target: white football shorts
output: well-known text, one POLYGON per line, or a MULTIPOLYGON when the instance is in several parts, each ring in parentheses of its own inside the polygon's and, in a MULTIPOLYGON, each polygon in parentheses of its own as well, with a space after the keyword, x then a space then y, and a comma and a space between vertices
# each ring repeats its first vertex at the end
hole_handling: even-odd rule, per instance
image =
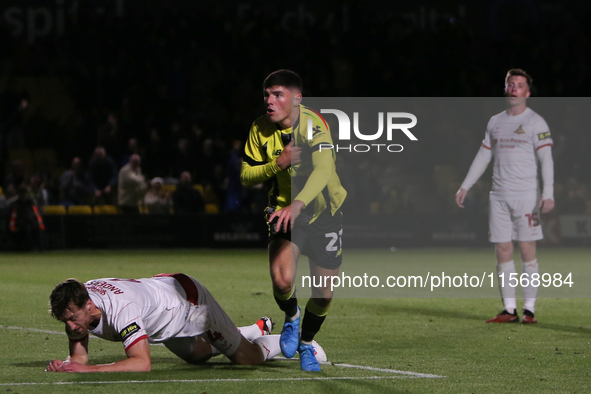
POLYGON ((194 304, 197 298, 199 305, 192 306, 192 310, 188 314, 186 324, 178 335, 165 342, 165 346, 180 357, 184 358, 188 349, 191 349, 192 343, 192 337, 200 337, 218 350, 226 356, 231 356, 238 348, 241 342, 242 335, 230 318, 207 289, 192 277, 179 274, 185 276, 184 283, 182 285, 187 295, 187 299, 192 299, 194 304), (205 319, 203 319, 203 312, 205 312, 205 319))
POLYGON ((495 243, 517 241, 535 241, 543 239, 541 220, 541 216, 538 204, 539 200, 511 200, 507 201, 497 200, 489 200, 489 241, 495 243))

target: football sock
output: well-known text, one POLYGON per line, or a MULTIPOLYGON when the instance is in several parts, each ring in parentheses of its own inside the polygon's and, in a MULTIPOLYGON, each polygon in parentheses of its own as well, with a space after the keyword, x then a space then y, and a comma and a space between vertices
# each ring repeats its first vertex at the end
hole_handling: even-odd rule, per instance
POLYGON ((274 292, 274 297, 279 308, 285 313, 288 318, 293 319, 297 318, 298 311, 297 306, 297 299, 292 291, 288 294, 284 295, 280 295, 274 292))
POLYGON ((247 340, 252 341, 264 335, 263 330, 263 328, 259 326, 258 322, 250 326, 238 327, 238 329, 241 333, 247 340))
POLYGON ((516 275, 515 265, 513 260, 510 261, 503 263, 497 263, 496 267, 498 275, 504 274, 504 279, 501 284, 501 279, 502 278, 498 277, 498 283, 501 297, 503 302, 504 308, 506 311, 512 314, 515 313, 516 307, 516 288, 509 285, 510 283, 514 284, 514 280, 510 282, 510 274, 515 273, 516 275))
POLYGON ((301 340, 303 342, 311 342, 323 323, 329 310, 329 306, 325 307, 318 305, 313 299, 309 299, 308 303, 307 303, 304 317, 302 325, 301 340))
POLYGON ((524 304, 524 308, 534 313, 537 291, 537 287, 532 285, 532 274, 539 274, 539 268, 538 263, 536 258, 532 261, 528 262, 522 262, 522 273, 528 275, 529 282, 528 286, 523 287, 524 304))
POLYGON ((261 348, 265 361, 281 353, 280 342, 280 335, 269 335, 268 336, 260 337, 252 342, 257 345, 261 348))

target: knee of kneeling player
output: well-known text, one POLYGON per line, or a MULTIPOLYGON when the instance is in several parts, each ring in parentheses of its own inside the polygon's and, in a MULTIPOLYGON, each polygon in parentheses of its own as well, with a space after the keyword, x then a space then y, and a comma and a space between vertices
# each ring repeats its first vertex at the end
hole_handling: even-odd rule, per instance
POLYGON ((183 358, 184 361, 191 364, 202 364, 209 360, 212 356, 213 355, 209 355, 207 356, 191 356, 183 358))
POLYGON ((259 346, 255 344, 250 343, 246 346, 241 346, 233 355, 229 356, 230 360, 235 363, 241 365, 253 365, 260 364, 264 362, 264 358, 262 350, 259 346))

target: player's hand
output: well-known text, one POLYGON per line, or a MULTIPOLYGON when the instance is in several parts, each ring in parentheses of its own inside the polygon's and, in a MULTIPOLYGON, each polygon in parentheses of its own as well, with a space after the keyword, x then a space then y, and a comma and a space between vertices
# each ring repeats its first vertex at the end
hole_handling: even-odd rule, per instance
POLYGON ((455 199, 456 203, 460 208, 464 208, 464 201, 467 194, 467 190, 460 188, 456 194, 455 199))
POLYGON ((45 370, 47 372, 58 372, 64 363, 64 362, 60 360, 55 359, 51 361, 45 370))
POLYGON ((83 364, 78 362, 70 361, 71 362, 67 362, 63 363, 59 371, 57 372, 94 372, 96 367, 97 366, 83 364))
POLYGON ((541 197, 540 201, 539 206, 542 210, 541 212, 544 214, 549 212, 554 208, 555 204, 555 203, 552 199, 548 199, 544 200, 541 197))
POLYGON ((277 165, 283 170, 287 168, 293 164, 299 164, 301 160, 301 148, 294 146, 294 142, 293 140, 286 146, 285 146, 281 154, 276 161, 277 165))
POLYGON ((277 232, 282 232, 286 233, 293 229, 294 222, 300 214, 301 210, 304 206, 304 203, 296 199, 292 204, 279 210, 275 212, 270 216, 268 221, 272 224, 276 217, 277 219, 274 230, 277 232))

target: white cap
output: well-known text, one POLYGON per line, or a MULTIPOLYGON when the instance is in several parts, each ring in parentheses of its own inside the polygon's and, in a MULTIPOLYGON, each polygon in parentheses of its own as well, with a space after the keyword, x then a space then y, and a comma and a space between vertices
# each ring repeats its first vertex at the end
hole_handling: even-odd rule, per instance
POLYGON ((160 177, 156 177, 152 179, 151 184, 151 185, 155 185, 156 183, 160 183, 162 186, 163 182, 163 179, 160 177))

